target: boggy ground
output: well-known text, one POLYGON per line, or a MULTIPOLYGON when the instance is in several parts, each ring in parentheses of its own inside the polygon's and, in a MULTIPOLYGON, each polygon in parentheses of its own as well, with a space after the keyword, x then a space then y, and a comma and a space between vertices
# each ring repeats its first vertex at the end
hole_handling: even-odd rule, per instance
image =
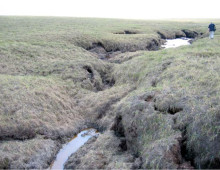
MULTIPOLYGON (((0 17, 0 54, 1 58, 0 67, 0 168, 47 168, 54 159, 61 145, 81 130, 88 127, 97 128, 102 134, 97 138, 92 139, 75 154, 71 156, 64 168, 152 168, 220 168, 219 138, 219 75, 220 55, 219 45, 220 41, 219 32, 213 41, 207 38, 199 39, 191 45, 174 49, 158 50, 164 38, 173 38, 182 36, 191 37, 205 37, 208 21, 145 21, 73 18, 33 17, 0 17)), ((216 26, 219 27, 219 21, 216 20, 216 26)))

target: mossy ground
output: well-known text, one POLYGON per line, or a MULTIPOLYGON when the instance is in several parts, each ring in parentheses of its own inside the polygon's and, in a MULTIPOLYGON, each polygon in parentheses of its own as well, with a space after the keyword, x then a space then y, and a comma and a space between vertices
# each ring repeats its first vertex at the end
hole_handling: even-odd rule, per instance
MULTIPOLYGON (((180 166, 182 160, 174 161, 172 155, 180 154, 178 150, 180 138, 184 138, 185 156, 181 155, 186 161, 190 161, 197 168, 214 168, 219 167, 218 161, 220 157, 219 149, 219 95, 220 35, 218 29, 220 25, 220 20, 215 20, 217 31, 214 41, 207 38, 198 39, 190 46, 186 46, 173 49, 165 49, 158 51, 146 51, 145 47, 154 40, 159 42, 161 39, 157 32, 162 32, 168 36, 175 36, 176 32, 186 29, 206 34, 209 21, 205 20, 157 21, 76 18, 36 17, 0 17, 0 132, 1 146, 0 167, 35 168, 46 168, 49 164, 51 159, 57 151, 52 140, 58 141, 70 136, 91 125, 95 125, 109 130, 117 116, 121 115, 123 128, 129 151, 138 155, 142 158, 143 168, 176 168, 180 166), (88 51, 96 43, 101 43, 106 51, 120 51, 123 52, 108 60, 100 60, 96 54, 88 51), (51 153, 42 156, 46 159, 41 161, 36 158, 36 162, 26 156, 31 153, 37 156, 38 152, 34 150, 25 151, 35 139, 38 146, 49 148, 46 152, 51 153), (127 30, 136 34, 116 34, 127 30), (12 148, 19 145, 20 150, 14 153, 12 148), (20 162, 16 160, 15 155, 21 156, 20 162), (178 108, 182 108, 174 114, 169 114, 178 110, 178 108)), ((108 157, 109 168, 123 164, 124 156, 121 162, 115 163, 108 157)))

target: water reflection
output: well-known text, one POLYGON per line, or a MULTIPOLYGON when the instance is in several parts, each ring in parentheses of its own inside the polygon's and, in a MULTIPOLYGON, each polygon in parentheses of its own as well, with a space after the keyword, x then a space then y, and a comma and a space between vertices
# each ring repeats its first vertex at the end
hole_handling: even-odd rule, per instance
POLYGON ((179 38, 175 39, 167 39, 165 44, 161 46, 164 48, 175 48, 180 46, 189 45, 190 45, 190 40, 193 40, 189 38, 179 38))
POLYGON ((95 129, 87 129, 82 131, 76 136, 68 143, 64 145, 60 151, 58 153, 56 159, 52 165, 50 169, 63 169, 64 167, 65 162, 67 161, 69 156, 75 152, 91 138, 91 137, 99 135, 95 129))

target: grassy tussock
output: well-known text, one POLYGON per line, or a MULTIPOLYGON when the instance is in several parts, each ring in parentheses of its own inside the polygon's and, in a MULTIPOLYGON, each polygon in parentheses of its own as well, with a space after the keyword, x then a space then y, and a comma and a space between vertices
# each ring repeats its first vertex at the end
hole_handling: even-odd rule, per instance
POLYGON ((58 80, 52 78, 48 78, 31 76, 9 76, 1 75, 1 114, 1 138, 8 137, 21 138, 19 139, 31 138, 38 134, 42 134, 53 137, 58 136, 63 134, 59 134, 59 128, 67 128, 67 123, 70 123, 70 120, 66 119, 66 114, 69 118, 75 118, 75 122, 76 121, 83 118, 76 112, 71 111, 74 107, 72 101, 68 95, 65 89, 65 85, 58 80), (57 125, 60 124, 61 126, 57 125))
POLYGON ((15 169, 26 169, 39 168, 39 169, 48 167, 48 163, 50 162, 54 152, 57 152, 57 143, 49 139, 43 140, 45 139, 33 139, 35 140, 23 141, 6 141, 8 142, 1 141, 0 146, 0 152, 1 156, 0 161, 0 168, 2 169, 6 169, 10 168, 15 169))

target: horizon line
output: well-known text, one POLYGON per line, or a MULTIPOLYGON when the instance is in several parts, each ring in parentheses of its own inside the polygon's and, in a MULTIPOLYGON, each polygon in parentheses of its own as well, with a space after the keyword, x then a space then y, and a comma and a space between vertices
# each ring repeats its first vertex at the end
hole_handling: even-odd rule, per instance
POLYGON ((81 18, 98 19, 114 19, 131 20, 193 20, 197 19, 201 20, 205 20, 209 19, 214 20, 219 20, 220 18, 207 18, 209 17, 205 18, 204 17, 202 18, 182 18, 184 17, 176 18, 161 18, 163 17, 159 18, 122 18, 102 17, 98 17, 92 16, 94 17, 85 16, 87 17, 83 16, 72 16, 66 15, 68 16, 56 15, 22 15, 0 14, 0 17, 4 16, 7 17, 50 17, 67 18, 81 18))

